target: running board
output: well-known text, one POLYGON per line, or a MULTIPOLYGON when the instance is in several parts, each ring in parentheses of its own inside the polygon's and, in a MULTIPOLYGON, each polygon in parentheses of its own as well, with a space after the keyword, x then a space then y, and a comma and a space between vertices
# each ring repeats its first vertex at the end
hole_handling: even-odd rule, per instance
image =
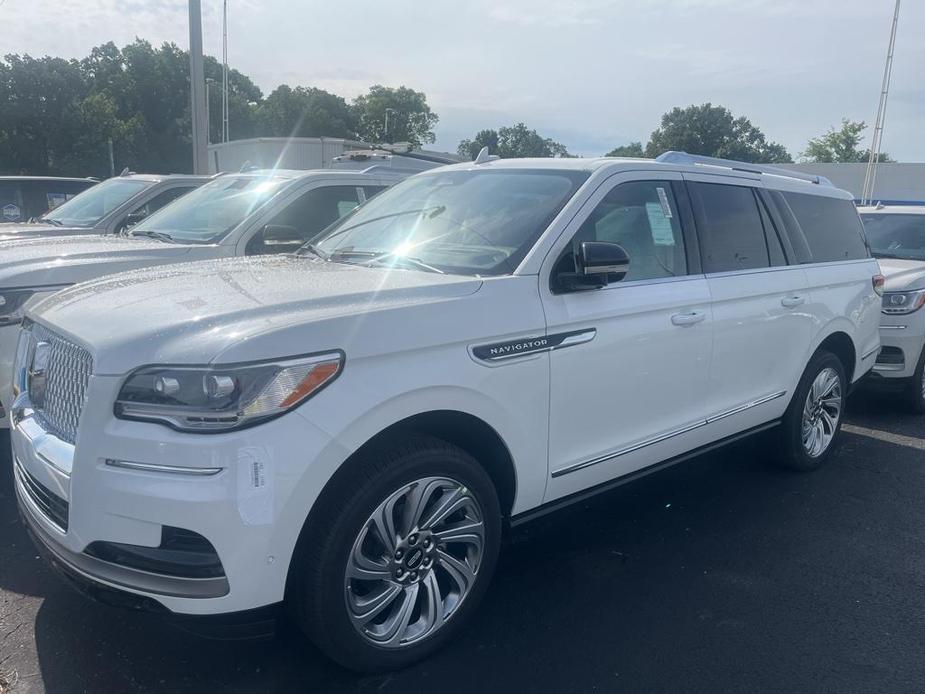
POLYGON ((729 445, 762 432, 772 429, 780 425, 781 420, 777 419, 685 453, 595 486, 549 502, 511 517, 508 522, 508 527, 515 528, 562 509, 646 476, 729 445))

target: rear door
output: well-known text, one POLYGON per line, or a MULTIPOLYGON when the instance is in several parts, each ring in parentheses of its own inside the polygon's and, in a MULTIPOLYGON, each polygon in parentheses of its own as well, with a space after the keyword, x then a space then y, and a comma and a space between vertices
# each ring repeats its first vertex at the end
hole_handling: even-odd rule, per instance
POLYGON ((809 298, 806 277, 802 268, 790 263, 758 180, 686 173, 703 265, 712 298, 714 348, 706 399, 708 403, 708 420, 715 436, 726 436, 780 417, 786 408, 791 391, 802 370, 815 328, 814 316, 806 310, 809 298))

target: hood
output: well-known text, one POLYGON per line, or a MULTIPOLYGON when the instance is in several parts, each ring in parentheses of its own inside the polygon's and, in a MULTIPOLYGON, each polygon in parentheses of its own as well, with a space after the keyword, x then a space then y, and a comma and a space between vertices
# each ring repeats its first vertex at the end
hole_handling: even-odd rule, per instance
POLYGON ((201 258, 206 253, 215 256, 214 248, 206 246, 193 246, 165 243, 154 239, 99 235, 93 236, 69 236, 0 242, 0 289, 15 287, 35 287, 72 284, 112 273, 160 263, 180 262, 189 256, 193 259, 201 258))
POLYGON ((0 242, 4 241, 55 236, 87 235, 100 234, 99 229, 82 227, 65 227, 39 223, 15 224, 0 225, 0 242))
POLYGON ((885 291, 889 292, 908 291, 925 288, 925 261, 882 258, 878 260, 881 272, 885 277, 885 291))
POLYGON ((400 332, 421 335, 414 317, 407 313, 396 323, 395 312, 427 306, 429 314, 439 306, 478 291, 481 279, 384 268, 366 268, 294 256, 270 256, 216 260, 152 268, 103 278, 66 289, 38 303, 28 314, 34 319, 87 345, 94 355, 97 373, 122 373, 144 363, 181 363, 234 362, 297 355, 363 342, 372 352, 400 332), (253 348, 257 336, 268 340, 253 348))

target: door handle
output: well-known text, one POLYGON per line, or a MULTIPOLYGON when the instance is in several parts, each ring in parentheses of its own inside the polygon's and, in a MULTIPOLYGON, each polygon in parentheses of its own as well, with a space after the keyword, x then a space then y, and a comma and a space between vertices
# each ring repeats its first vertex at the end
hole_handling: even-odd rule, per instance
POLYGON ((676 326, 690 326, 705 320, 706 314, 702 312, 693 312, 671 315, 671 323, 676 326))
POLYGON ((794 308, 803 305, 805 301, 804 297, 797 295, 786 297, 781 300, 781 306, 788 308, 794 308))

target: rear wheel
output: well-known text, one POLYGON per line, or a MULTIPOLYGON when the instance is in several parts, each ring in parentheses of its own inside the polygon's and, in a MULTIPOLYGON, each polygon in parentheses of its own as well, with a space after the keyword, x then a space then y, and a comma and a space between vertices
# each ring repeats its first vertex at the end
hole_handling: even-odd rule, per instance
POLYGON ((803 375, 783 419, 779 432, 779 449, 778 462, 788 468, 800 471, 814 470, 822 466, 831 454, 840 432, 847 390, 847 382, 843 365, 834 354, 821 350, 815 354, 803 375))
POLYGON ((350 465, 350 476, 342 476, 327 490, 296 556, 290 595, 294 602, 298 621, 320 649, 348 668, 366 672, 403 667, 433 652, 457 633, 483 596, 495 567, 500 542, 501 518, 497 495, 491 481, 477 461, 457 447, 430 437, 418 437, 366 452, 350 465))

